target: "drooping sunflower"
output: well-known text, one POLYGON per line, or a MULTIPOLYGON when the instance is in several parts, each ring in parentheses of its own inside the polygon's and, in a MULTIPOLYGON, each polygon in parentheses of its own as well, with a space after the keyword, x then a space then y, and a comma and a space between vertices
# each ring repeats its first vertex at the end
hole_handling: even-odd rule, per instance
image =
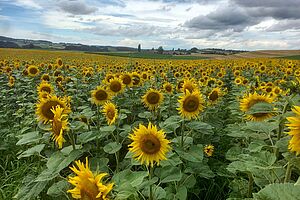
POLYGON ((61 150, 63 144, 65 141, 64 136, 63 138, 64 131, 68 130, 68 122, 67 115, 62 113, 65 110, 58 105, 56 107, 51 109, 51 110, 54 115, 53 119, 51 120, 50 121, 50 122, 52 126, 51 131, 52 129, 52 138, 56 143, 61 150))
POLYGON ((52 94, 54 90, 52 85, 46 81, 42 81, 37 88, 38 93, 45 92, 50 93, 48 94, 52 94))
POLYGON ((167 82, 163 84, 164 91, 167 93, 172 94, 173 92, 173 85, 171 83, 167 82))
POLYGON ((118 116, 118 110, 116 108, 115 104, 114 104, 110 102, 106 102, 104 106, 103 105, 102 113, 105 115, 108 125, 112 125, 116 120, 118 116))
POLYGON ((41 80, 48 81, 50 81, 50 77, 49 74, 44 74, 41 76, 41 80))
MULTIPOLYGON (((252 95, 251 93, 249 94, 244 96, 244 98, 240 100, 240 107, 241 111, 245 112, 249 112, 253 106, 254 106, 259 103, 263 103, 270 104, 270 106, 271 106, 274 99, 267 95, 261 94, 257 94, 255 91, 252 95)), ((274 115, 272 112, 268 112, 264 111, 265 112, 258 112, 250 114, 246 114, 246 119, 253 121, 262 121, 271 117, 274 115)))
POLYGON ((191 94, 195 89, 196 91, 197 87, 194 83, 192 83, 194 82, 188 79, 185 79, 182 86, 182 92, 183 92, 185 93, 187 89, 191 94))
POLYGON ((211 145, 206 145, 204 148, 204 153, 209 157, 211 157, 213 154, 214 150, 214 146, 210 144, 211 145))
POLYGON ((291 140, 289 141, 289 145, 288 147, 290 151, 295 152, 296 152, 296 155, 299 155, 300 153, 300 106, 294 106, 294 108, 292 110, 295 115, 296 116, 291 117, 287 117, 287 120, 290 122, 287 125, 290 130, 289 130, 288 134, 292 136, 291 140))
POLYGON ((109 83, 108 86, 109 90, 114 94, 122 93, 124 90, 125 86, 122 81, 121 79, 114 77, 116 78, 112 78, 109 83))
POLYGON ((62 111, 64 112, 62 113, 67 114, 71 112, 71 110, 66 101, 54 95, 48 95, 47 98, 40 98, 36 108, 36 115, 38 116, 38 120, 43 122, 46 123, 50 121, 51 120, 53 120, 54 116, 53 112, 50 110, 58 105, 65 110, 62 111))
POLYGON ((171 149, 170 145, 170 141, 166 138, 165 133, 161 130, 157 130, 156 126, 149 123, 147 127, 141 124, 139 124, 139 128, 135 129, 129 136, 129 137, 132 141, 132 142, 129 146, 129 151, 133 153, 133 157, 137 160, 142 164, 146 164, 147 166, 151 165, 153 168, 154 164, 159 164, 161 160, 167 160, 166 156, 167 152, 171 149))
POLYGON ((86 162, 85 164, 79 160, 74 162, 77 165, 69 168, 78 176, 68 178, 68 182, 72 184, 72 185, 76 187, 68 191, 68 193, 72 193, 71 194, 74 199, 91 200, 109 200, 108 194, 109 194, 112 189, 114 184, 112 183, 106 184, 103 182, 103 178, 109 174, 105 173, 95 173, 95 174, 90 170, 88 162, 88 158, 86 158, 86 162))
POLYGON ((9 87, 13 87, 15 83, 15 78, 13 76, 9 76, 8 85, 9 87))
POLYGON ((142 96, 142 101, 146 107, 150 110, 155 110, 162 102, 164 98, 162 94, 159 90, 153 89, 152 88, 148 90, 144 96, 142 96))
POLYGON ((27 72, 28 70, 28 75, 32 77, 34 77, 39 74, 39 70, 37 66, 33 65, 32 65, 28 67, 27 72))
POLYGON ((188 91, 187 90, 186 94, 182 95, 178 101, 180 105, 179 108, 176 109, 179 110, 179 114, 184 118, 191 119, 196 119, 200 113, 202 110, 203 112, 204 107, 203 105, 204 101, 202 96, 198 90, 196 90, 191 93, 188 91))
POLYGON ((97 105, 101 105, 103 104, 112 98, 111 93, 104 88, 105 87, 97 86, 96 89, 91 91, 91 99, 92 103, 96 104, 97 105))
POLYGON ((209 93, 208 98, 209 102, 212 103, 216 103, 220 98, 221 96, 222 98, 223 94, 220 88, 217 87, 215 88, 209 93))

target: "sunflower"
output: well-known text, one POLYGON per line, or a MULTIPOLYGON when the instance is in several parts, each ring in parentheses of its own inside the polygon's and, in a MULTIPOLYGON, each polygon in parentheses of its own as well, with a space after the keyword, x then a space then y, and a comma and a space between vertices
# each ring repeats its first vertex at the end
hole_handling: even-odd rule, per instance
MULTIPOLYGON (((240 100, 240 107, 241 111, 246 112, 252 111, 251 110, 252 107, 259 103, 261 103, 272 104, 273 100, 270 96, 262 94, 257 94, 256 92, 252 94, 251 93, 245 96, 244 97, 244 98, 240 100)), ((266 111, 261 111, 263 112, 258 112, 250 114, 246 114, 246 119, 254 121, 262 121, 273 116, 274 115, 270 112, 266 111)))
POLYGON ((180 107, 176 109, 179 110, 179 114, 184 118, 191 119, 198 118, 199 113, 204 109, 203 103, 204 103, 202 96, 198 90, 196 90, 191 93, 187 90, 186 94, 182 95, 178 101, 180 105, 180 107))
POLYGON ((187 89, 190 93, 193 92, 197 87, 191 80, 187 79, 185 79, 182 86, 182 92, 183 92, 185 93, 187 89))
POLYGON ((50 81, 50 77, 49 74, 43 74, 41 78, 41 80, 48 81, 50 81))
POLYGON ((115 105, 114 104, 110 102, 106 102, 103 108, 102 112, 105 116, 108 123, 108 125, 112 125, 116 120, 118 116, 118 110, 117 110, 115 105))
POLYGON ((210 144, 211 145, 206 145, 204 148, 204 153, 209 157, 211 157, 214 151, 214 146, 210 144))
POLYGON ((139 86, 141 83, 141 78, 137 72, 133 72, 132 75, 132 79, 133 83, 132 81, 133 86, 139 86))
POLYGON ((39 70, 37 66, 33 65, 29 66, 27 70, 28 70, 28 75, 33 77, 39 74, 39 70))
POLYGON ((222 96, 223 96, 221 89, 217 87, 218 88, 215 88, 210 92, 208 96, 208 100, 212 103, 216 103, 220 98, 222 96))
POLYGON ((66 101, 54 95, 48 95, 48 97, 46 98, 40 98, 40 100, 38 104, 37 103, 36 113, 38 117, 38 120, 42 121, 45 123, 46 123, 51 120, 53 120, 54 116, 53 112, 50 110, 58 105, 65 110, 62 111, 64 112, 62 113, 67 114, 71 112, 71 111, 66 101))
POLYGON ((104 88, 104 87, 99 86, 98 85, 96 89, 91 91, 91 99, 92 103, 96 104, 97 105, 101 105, 105 103, 107 101, 111 99, 111 93, 104 88))
POLYGON ((241 77, 237 77, 237 79, 236 77, 234 81, 236 85, 238 85, 242 84, 242 78, 241 77))
POLYGON ((141 124, 139 124, 139 128, 135 129, 133 133, 129 135, 129 139, 133 140, 131 144, 129 144, 129 151, 133 153, 133 157, 137 160, 142 164, 146 164, 147 166, 151 165, 153 167, 156 162, 159 166, 159 164, 161 160, 166 160, 166 153, 171 149, 170 145, 170 141, 166 138, 165 133, 161 130, 158 131, 156 126, 149 123, 147 127, 141 124))
POLYGON ((124 84, 128 87, 131 87, 133 83, 132 84, 132 79, 131 74, 127 73, 125 75, 124 73, 121 77, 123 84, 124 84))
POLYGON ((57 58, 56 61, 56 63, 60 68, 63 64, 63 62, 61 58, 57 58))
POLYGON ((52 85, 46 81, 42 81, 37 88, 38 93, 45 92, 50 93, 48 94, 52 94, 54 90, 53 89, 52 85))
POLYGON ((56 107, 51 109, 51 110, 54 115, 53 119, 51 120, 50 121, 50 122, 52 126, 52 137, 54 141, 55 141, 59 148, 62 148, 62 146, 65 141, 64 137, 63 139, 63 134, 65 130, 68 130, 68 122, 67 115, 62 113, 65 110, 58 105, 56 107))
POLYGON ((108 87, 110 91, 114 94, 122 93, 124 90, 125 86, 122 81, 121 79, 117 78, 114 78, 110 79, 110 81, 108 87))
POLYGON ((292 110, 295 115, 296 116, 291 117, 287 117, 287 119, 289 122, 290 123, 286 125, 288 126, 290 130, 289 130, 288 134, 292 136, 291 140, 289 141, 289 145, 288 147, 290 151, 295 152, 296 152, 296 155, 299 155, 300 153, 300 106, 294 106, 294 107, 292 110))
POLYGON ((83 162, 79 161, 74 161, 77 166, 70 167, 70 168, 77 176, 68 178, 68 182, 72 184, 72 185, 76 187, 68 191, 68 193, 72 193, 71 194, 74 199, 91 200, 109 200, 109 198, 107 197, 109 193, 112 189, 114 184, 112 183, 107 184, 103 183, 103 178, 109 174, 105 173, 95 173, 95 174, 90 170, 88 162, 88 158, 86 158, 86 163, 84 164, 83 162))
POLYGON ((8 85, 9 87, 13 87, 15 83, 15 78, 13 76, 9 76, 8 85))
POLYGON ((153 88, 149 89, 146 93, 142 98, 142 101, 147 108, 149 108, 149 110, 155 110, 162 102, 164 97, 163 97, 162 93, 158 90, 152 89, 153 88))
POLYGON ((167 82, 163 84, 163 87, 166 93, 172 94, 173 92, 173 85, 171 83, 167 82))

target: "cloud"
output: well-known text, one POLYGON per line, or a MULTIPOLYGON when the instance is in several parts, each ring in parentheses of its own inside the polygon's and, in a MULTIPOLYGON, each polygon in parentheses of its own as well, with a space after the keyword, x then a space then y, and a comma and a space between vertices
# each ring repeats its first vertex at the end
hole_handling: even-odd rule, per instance
POLYGON ((265 30, 270 31, 274 31, 272 32, 281 31, 294 30, 298 31, 300 28, 300 20, 283 20, 281 21, 280 21, 274 24, 267 29, 265 30))
POLYGON ((247 15, 244 12, 241 8, 237 8, 232 6, 229 6, 225 8, 220 8, 212 12, 205 16, 201 15, 194 18, 186 22, 185 22, 184 26, 191 28, 203 30, 219 30, 217 31, 226 30, 232 30, 236 32, 239 32, 243 30, 247 27, 256 23, 258 22, 247 15))
POLYGON ((66 12, 76 15, 85 15, 93 13, 97 11, 99 9, 93 6, 87 5, 87 3, 85 1, 81 0, 61 0, 57 5, 60 9, 66 12))

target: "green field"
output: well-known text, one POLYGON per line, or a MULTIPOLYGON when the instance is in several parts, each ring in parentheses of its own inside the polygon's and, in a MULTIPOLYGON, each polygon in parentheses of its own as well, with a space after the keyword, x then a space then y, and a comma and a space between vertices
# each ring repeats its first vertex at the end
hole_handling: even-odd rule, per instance
POLYGON ((155 59, 167 59, 186 60, 194 60, 203 59, 207 59, 206 57, 194 56, 186 55, 182 56, 174 55, 158 54, 148 53, 128 52, 106 52, 100 53, 96 52, 90 53, 92 52, 87 52, 85 53, 94 54, 110 56, 127 57, 132 58, 136 58, 155 59))
POLYGON ((282 57, 280 58, 287 59, 296 60, 300 60, 300 55, 294 55, 292 56, 288 56, 282 57))

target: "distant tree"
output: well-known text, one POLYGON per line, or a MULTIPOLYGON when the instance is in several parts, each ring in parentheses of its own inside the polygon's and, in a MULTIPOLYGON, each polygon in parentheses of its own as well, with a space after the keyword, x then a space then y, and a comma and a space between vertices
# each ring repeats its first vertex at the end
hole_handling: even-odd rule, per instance
POLYGON ((141 52, 141 44, 139 44, 138 47, 138 52, 141 52))
POLYGON ((163 52, 164 50, 162 46, 159 46, 157 50, 159 54, 163 54, 163 52))
POLYGON ((198 51, 199 50, 195 47, 194 47, 190 49, 190 52, 193 53, 197 53, 198 51))
POLYGON ((154 47, 150 50, 154 51, 155 50, 154 47))

